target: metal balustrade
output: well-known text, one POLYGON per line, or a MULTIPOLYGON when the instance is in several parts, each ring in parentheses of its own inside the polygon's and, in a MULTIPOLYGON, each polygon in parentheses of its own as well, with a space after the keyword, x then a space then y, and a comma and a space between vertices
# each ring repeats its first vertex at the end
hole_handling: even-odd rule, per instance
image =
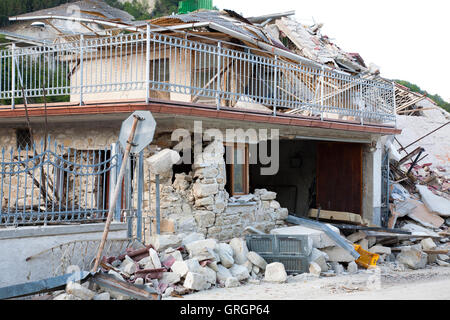
POLYGON ((380 123, 396 121, 394 87, 392 83, 356 77, 328 68, 290 62, 281 57, 256 49, 210 39, 208 43, 152 32, 149 25, 146 32, 125 33, 114 36, 88 39, 82 36, 79 41, 23 48, 15 47, 0 52, 0 100, 10 108, 15 108, 16 99, 49 96, 57 96, 81 104, 85 101, 106 100, 125 98, 146 101, 155 98, 188 102, 202 102, 216 105, 218 109, 222 107, 239 107, 242 103, 262 105, 275 116, 281 111, 288 113, 329 118, 355 117, 359 120, 367 120, 380 123))

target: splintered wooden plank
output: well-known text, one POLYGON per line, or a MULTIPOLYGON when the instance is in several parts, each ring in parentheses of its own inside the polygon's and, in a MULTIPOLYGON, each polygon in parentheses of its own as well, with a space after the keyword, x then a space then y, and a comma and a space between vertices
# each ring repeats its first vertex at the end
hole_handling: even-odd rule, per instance
MULTIPOLYGON (((333 211, 325 210, 320 210, 319 219, 331 220, 335 221, 339 221, 358 224, 363 224, 363 221, 360 215, 352 213, 346 212, 333 211)), ((318 209, 310 209, 308 216, 311 218, 317 218, 318 213, 318 209)))

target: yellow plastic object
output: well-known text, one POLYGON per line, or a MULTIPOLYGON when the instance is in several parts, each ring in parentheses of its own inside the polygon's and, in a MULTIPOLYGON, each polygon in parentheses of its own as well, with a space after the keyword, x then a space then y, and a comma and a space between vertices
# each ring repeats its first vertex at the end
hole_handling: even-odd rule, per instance
POLYGON ((374 253, 369 252, 365 250, 359 245, 354 245, 355 250, 360 254, 360 256, 355 262, 359 265, 367 269, 369 268, 376 267, 376 264, 379 258, 379 255, 374 253))

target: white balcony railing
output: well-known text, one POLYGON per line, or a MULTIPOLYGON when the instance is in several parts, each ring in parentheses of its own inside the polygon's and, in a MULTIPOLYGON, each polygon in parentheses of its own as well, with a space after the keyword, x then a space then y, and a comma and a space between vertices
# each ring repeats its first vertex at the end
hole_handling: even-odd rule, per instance
POLYGON ((189 102, 204 102, 216 104, 219 109, 224 106, 233 107, 243 103, 258 104, 270 109, 275 117, 279 111, 327 118, 355 118, 359 120, 383 123, 395 121, 395 110, 394 87, 392 83, 355 77, 323 67, 317 67, 294 63, 259 50, 226 42, 204 43, 152 32, 148 26, 147 31, 93 39, 83 38, 79 41, 24 48, 13 47, 0 52, 0 99, 4 105, 14 108, 14 99, 40 97, 45 96, 59 96, 73 102, 100 100, 128 99, 147 101, 152 98, 168 99, 189 102))

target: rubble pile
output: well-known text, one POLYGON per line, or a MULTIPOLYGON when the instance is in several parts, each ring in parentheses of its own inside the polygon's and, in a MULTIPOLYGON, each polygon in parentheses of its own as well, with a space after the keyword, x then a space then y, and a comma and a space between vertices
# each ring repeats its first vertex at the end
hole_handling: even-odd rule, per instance
MULTIPOLYGON (((152 244, 145 246, 136 242, 133 247, 128 248, 122 255, 115 257, 103 257, 101 265, 102 272, 110 275, 121 281, 140 286, 148 286, 152 288, 163 297, 173 296, 177 297, 197 291, 205 290, 216 287, 221 288, 237 287, 245 283, 259 284, 261 280, 273 282, 285 282, 288 277, 282 263, 267 263, 259 254, 248 250, 245 240, 241 238, 235 238, 227 243, 219 242, 215 239, 205 239, 202 233, 192 233, 183 235, 161 235, 152 237, 152 244)), ((53 300, 106 300, 113 299, 117 300, 130 299, 130 297, 101 287, 94 291, 83 285, 68 283, 65 292, 55 292, 53 300)))

